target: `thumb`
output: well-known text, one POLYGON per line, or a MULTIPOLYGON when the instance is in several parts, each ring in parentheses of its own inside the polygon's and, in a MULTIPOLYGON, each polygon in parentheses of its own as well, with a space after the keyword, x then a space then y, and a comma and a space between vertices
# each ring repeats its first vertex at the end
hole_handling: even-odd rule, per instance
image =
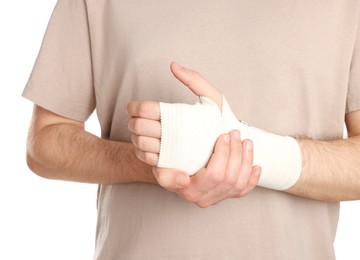
POLYGON ((204 96, 209 98, 216 102, 220 109, 222 108, 222 94, 205 79, 197 72, 186 68, 181 66, 174 62, 169 66, 172 72, 175 77, 192 91, 195 95, 200 96, 204 96))

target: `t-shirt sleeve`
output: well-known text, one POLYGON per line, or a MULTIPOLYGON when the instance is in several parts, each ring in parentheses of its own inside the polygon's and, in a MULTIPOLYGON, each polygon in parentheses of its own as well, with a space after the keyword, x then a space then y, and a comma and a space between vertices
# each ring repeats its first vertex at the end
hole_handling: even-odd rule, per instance
POLYGON ((91 114, 95 108, 95 100, 93 83, 90 38, 85 0, 58 0, 48 25, 40 50, 28 82, 23 92, 23 96, 38 105, 59 115, 79 121, 85 121, 91 114))
MULTIPOLYGON (((350 69, 349 80, 347 98, 346 109, 346 113, 354 111, 360 109, 360 27, 358 24, 358 29, 352 57, 350 69)), ((360 17, 359 20, 360 22, 360 17)))

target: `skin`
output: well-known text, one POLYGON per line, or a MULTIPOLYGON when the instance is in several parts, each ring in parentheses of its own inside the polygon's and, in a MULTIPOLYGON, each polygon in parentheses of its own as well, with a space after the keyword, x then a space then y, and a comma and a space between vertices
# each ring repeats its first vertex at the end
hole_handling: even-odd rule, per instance
MULTIPOLYGON (((249 193, 256 185, 259 179, 261 167, 252 165, 253 151, 252 142, 248 140, 241 140, 241 133, 234 131, 219 137, 212 156, 206 168, 202 169, 195 175, 191 177, 185 173, 175 169, 163 169, 154 167, 157 161, 160 141, 160 128, 158 103, 150 101, 140 102, 129 102, 128 112, 131 117, 129 121, 129 130, 133 133, 132 140, 133 144, 102 139, 95 136, 85 131, 84 122, 80 122, 63 117, 35 105, 28 136, 27 151, 27 161, 30 169, 40 176, 47 178, 91 183, 110 184, 139 182, 159 185, 200 207, 208 207, 216 204, 228 198, 241 197, 249 193)), ((303 156, 303 167, 301 177, 295 185, 285 192, 313 199, 327 201, 355 200, 360 198, 360 159, 360 111, 347 113, 345 120, 350 138, 343 140, 326 141, 298 140, 303 156)), ((219 92, 213 87, 198 73, 172 64, 171 69, 175 77, 190 88, 196 95, 202 95, 210 97, 221 107, 221 97, 219 92)))
MULTIPOLYGON (((153 172, 159 184, 168 190, 176 193, 184 199, 204 208, 218 203, 228 198, 238 198, 247 195, 257 184, 260 177, 261 167, 252 165, 253 159, 253 145, 250 139, 241 141, 240 131, 234 131, 220 136, 215 146, 213 154, 209 161, 207 167, 202 169, 192 177, 183 172, 177 171, 177 175, 169 174, 169 169, 164 169, 155 167, 159 158, 161 129, 159 103, 150 101, 140 102, 129 102, 128 111, 130 118, 128 124, 128 128, 133 134, 131 139, 136 148, 135 151, 138 158, 149 165, 154 166, 153 172)), ((217 103, 219 107, 222 107, 222 96, 220 92, 213 87, 203 78, 199 74, 181 67, 174 63, 171 66, 171 70, 177 79, 192 90, 195 95, 202 96, 208 96, 217 103)))
MULTIPOLYGON (((360 198, 360 110, 347 114, 345 120, 348 130, 349 138, 344 140, 318 141, 307 139, 297 139, 302 153, 303 165, 301 175, 297 183, 285 192, 313 199, 334 202, 344 200, 356 200, 360 198)), ((131 117, 129 121, 129 129, 133 134, 132 140, 136 148, 137 157, 150 165, 155 166, 159 155, 159 137, 161 132, 159 104, 155 102, 131 102, 128 107, 128 112, 131 117), (146 115, 141 113, 146 109, 146 115)), ((227 166, 219 169, 226 169, 224 174, 218 179, 219 185, 223 185, 222 181, 229 184, 229 176, 239 181, 242 185, 238 184, 231 188, 227 196, 220 196, 221 192, 209 198, 203 197, 191 189, 191 195, 184 198, 197 203, 202 199, 206 200, 205 205, 213 205, 226 198, 243 196, 250 190, 244 186, 247 180, 253 185, 250 172, 250 161, 238 155, 234 155, 227 161, 227 166), (233 168, 234 165, 241 165, 245 170, 241 171, 237 168, 233 168)), ((170 68, 175 77, 192 91, 195 95, 211 97, 221 108, 222 94, 218 91, 198 73, 173 63, 170 68)), ((165 188, 181 194, 188 188, 176 189, 166 183, 165 188)), ((156 173, 160 170, 155 168, 155 174, 159 183, 163 183, 161 173, 156 173)), ((188 181, 190 187, 193 182, 191 177, 188 181)), ((244 140, 242 144, 247 144, 248 140, 244 140)), ((234 148, 230 146, 230 154, 234 148)), ((242 152, 246 151, 244 146, 242 152)))
POLYGON ((89 183, 110 184, 136 182, 157 183, 150 166, 137 159, 134 152, 134 146, 130 143, 112 141, 99 138, 84 130, 84 123, 62 117, 38 106, 35 106, 27 140, 27 162, 30 169, 37 174, 45 178, 72 181, 89 183))

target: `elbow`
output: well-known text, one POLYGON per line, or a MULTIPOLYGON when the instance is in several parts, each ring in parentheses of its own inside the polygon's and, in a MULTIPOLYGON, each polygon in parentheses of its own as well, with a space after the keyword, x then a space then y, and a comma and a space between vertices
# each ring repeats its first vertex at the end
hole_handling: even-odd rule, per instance
POLYGON ((28 153, 30 152, 27 152, 26 157, 26 162, 29 169, 34 173, 36 173, 37 164, 33 157, 28 153))
POLYGON ((43 171, 41 165, 31 154, 32 153, 27 152, 26 157, 26 162, 28 167, 32 172, 41 177, 45 178, 49 178, 49 176, 46 176, 45 171, 43 171))
POLYGON ((27 149, 26 158, 26 162, 29 169, 34 173, 40 177, 48 179, 54 179, 54 176, 51 176, 51 170, 46 167, 44 161, 40 155, 35 152, 36 150, 35 148, 28 145, 27 149))
POLYGON ((45 151, 48 149, 44 149, 42 139, 39 139, 39 135, 35 135, 34 133, 35 132, 30 130, 28 134, 27 140, 26 151, 26 162, 29 169, 34 173, 40 177, 51 179, 50 173, 49 169, 46 169, 46 163, 44 150, 45 151))

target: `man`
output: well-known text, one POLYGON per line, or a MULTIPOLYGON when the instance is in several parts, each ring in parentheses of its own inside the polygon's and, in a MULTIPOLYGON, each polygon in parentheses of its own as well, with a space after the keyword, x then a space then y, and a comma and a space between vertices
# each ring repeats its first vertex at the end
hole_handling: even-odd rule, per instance
POLYGON ((99 183, 97 240, 95 259, 334 259, 333 242, 335 236, 340 200, 359 199, 360 96, 358 23, 360 6, 358 1, 340 1, 335 3, 306 1, 292 2, 276 1, 224 2, 192 1, 167 2, 155 1, 141 2, 127 1, 59 0, 49 24, 39 56, 23 95, 35 103, 34 113, 29 133, 27 160, 30 168, 39 175, 47 178, 86 182, 99 183), (180 66, 172 65, 172 72, 194 91, 196 95, 184 90, 168 71, 168 65, 173 60, 196 69, 225 95, 237 118, 278 135, 303 136, 311 139, 299 139, 303 159, 300 178, 293 186, 283 192, 259 187, 253 189, 261 175, 259 166, 253 166, 251 161, 256 149, 250 140, 238 140, 242 133, 235 130, 220 136, 215 146, 215 153, 206 167, 192 177, 179 170, 156 168, 151 158, 158 153, 157 149, 149 151, 138 143, 140 137, 149 132, 148 124, 138 126, 138 122, 149 119, 159 126, 159 114, 153 103, 130 102, 129 111, 132 118, 129 123, 136 149, 131 141, 126 108, 131 100, 152 100, 170 103, 194 103, 197 95, 207 95, 214 99, 213 93, 201 93, 197 90, 212 90, 198 74, 184 69, 182 78, 180 66), (214 175, 207 174, 210 162, 223 167, 232 161, 231 174, 243 179, 238 187, 232 182, 235 192, 228 192, 228 171, 213 171, 214 175), (84 130, 84 122, 96 107, 103 138, 97 138, 84 130), (219 191, 203 200, 198 199, 213 190, 206 185, 212 182, 217 186, 222 183, 226 186, 226 194, 219 191), (344 117, 350 138, 341 141, 344 117))

